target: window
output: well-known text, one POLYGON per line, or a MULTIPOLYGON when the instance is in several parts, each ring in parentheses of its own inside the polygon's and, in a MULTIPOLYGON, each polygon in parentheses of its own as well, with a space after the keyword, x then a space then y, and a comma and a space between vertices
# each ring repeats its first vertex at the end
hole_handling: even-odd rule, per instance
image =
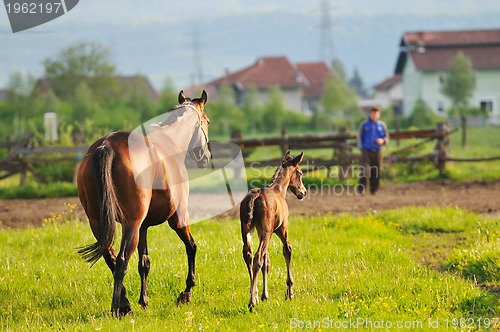
POLYGON ((442 74, 441 73, 438 77, 439 86, 442 86, 444 83, 444 75, 442 74))
POLYGON ((493 111, 493 101, 491 100, 481 100, 479 104, 480 104, 480 107, 481 111, 488 115, 492 113, 493 111))
POLYGON ((437 109, 438 113, 443 113, 444 111, 444 106, 442 101, 438 101, 437 105, 437 109))

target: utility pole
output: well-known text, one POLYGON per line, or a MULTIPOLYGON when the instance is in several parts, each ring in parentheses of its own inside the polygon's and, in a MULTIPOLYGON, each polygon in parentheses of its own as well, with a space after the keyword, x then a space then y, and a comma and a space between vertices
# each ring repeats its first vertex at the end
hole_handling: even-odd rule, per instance
POLYGON ((321 0, 320 9, 321 13, 320 32, 320 59, 324 61, 330 66, 336 58, 333 40, 333 26, 331 18, 331 9, 329 0, 321 0))

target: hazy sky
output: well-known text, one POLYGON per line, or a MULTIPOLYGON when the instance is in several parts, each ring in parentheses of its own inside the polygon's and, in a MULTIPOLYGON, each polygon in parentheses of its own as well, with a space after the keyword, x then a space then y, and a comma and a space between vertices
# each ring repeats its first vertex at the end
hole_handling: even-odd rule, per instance
MULTIPOLYGON (((194 44, 194 31, 199 30, 199 47, 205 81, 221 75, 225 69, 236 70, 249 65, 259 56, 270 55, 286 55, 293 61, 315 61, 319 53, 320 17, 320 0, 254 0, 250 1, 222 0, 200 1, 191 0, 177 1, 153 0, 142 1, 122 0, 81 0, 75 8, 60 18, 35 28, 14 35, 11 31, 5 9, 0 7, 0 87, 5 87, 12 72, 28 72, 38 77, 43 75, 42 60, 57 53, 62 48, 83 40, 97 40, 110 48, 112 60, 121 74, 141 73, 150 77, 156 87, 161 89, 164 78, 172 78, 179 87, 188 85, 195 69, 194 44)), ((422 0, 414 1, 388 0, 330 0, 330 9, 333 39, 335 51, 349 71, 356 66, 368 84, 373 84, 391 74, 397 54, 398 39, 405 30, 447 29, 500 28, 500 1, 456 0, 422 0), (361 55, 365 49, 372 53, 369 58, 361 55)))

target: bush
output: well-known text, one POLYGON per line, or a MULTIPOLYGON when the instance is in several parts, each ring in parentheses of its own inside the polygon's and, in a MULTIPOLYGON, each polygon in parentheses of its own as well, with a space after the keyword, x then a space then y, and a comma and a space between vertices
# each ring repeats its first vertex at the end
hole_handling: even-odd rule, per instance
POLYGON ((72 182, 74 177, 75 172, 76 160, 74 161, 62 161, 62 162, 46 164, 37 166, 35 170, 41 175, 47 179, 49 183, 58 182, 72 182))
POLYGON ((412 111, 412 112, 406 120, 408 126, 413 126, 418 128, 431 127, 435 126, 437 122, 441 122, 444 120, 433 112, 433 111, 424 100, 418 98, 412 111))
POLYGON ((56 183, 44 184, 31 184, 21 187, 18 186, 14 187, 0 188, 0 199, 24 199, 45 198, 68 197, 74 197, 78 195, 76 185, 72 183, 64 182, 54 182, 56 183))

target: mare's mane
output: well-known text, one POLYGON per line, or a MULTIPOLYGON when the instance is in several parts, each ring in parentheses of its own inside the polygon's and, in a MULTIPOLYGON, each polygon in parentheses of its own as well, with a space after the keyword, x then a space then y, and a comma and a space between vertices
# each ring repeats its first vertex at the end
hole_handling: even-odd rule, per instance
POLYGON ((170 113, 168 117, 164 120, 157 124, 157 126, 162 127, 170 125, 178 121, 178 118, 183 116, 188 108, 184 106, 190 106, 195 107, 193 102, 190 100, 185 100, 187 101, 182 104, 177 106, 168 113, 170 113))

